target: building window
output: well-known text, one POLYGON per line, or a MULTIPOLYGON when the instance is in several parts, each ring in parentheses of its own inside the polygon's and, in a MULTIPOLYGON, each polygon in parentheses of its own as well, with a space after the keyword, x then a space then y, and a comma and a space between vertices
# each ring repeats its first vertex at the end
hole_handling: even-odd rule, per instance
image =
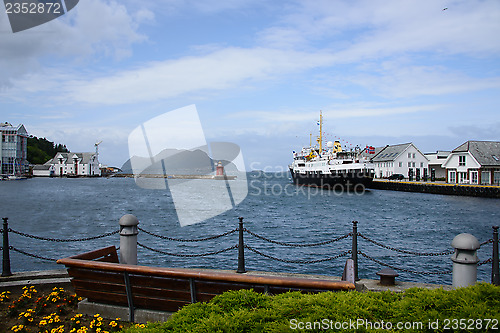
POLYGON ((494 176, 493 183, 496 185, 500 185, 500 171, 496 171, 494 172, 494 176))
POLYGON ((449 174, 449 183, 456 183, 456 172, 454 171, 450 171, 449 174))
POLYGON ((421 169, 422 168, 424 167, 424 163, 422 161, 420 164, 421 169))
POLYGON ((460 184, 468 183, 467 182, 467 172, 458 172, 458 178, 459 178, 458 180, 460 184))
POLYGON ((414 152, 412 156, 413 158, 414 160, 416 158, 416 154, 414 152))
POLYGON ((459 166, 465 166, 466 164, 466 157, 464 154, 463 156, 459 156, 459 166))
POLYGON ((411 167, 411 162, 408 162, 408 167, 411 167))
POLYGON ((410 153, 408 153, 408 158, 411 158, 412 156, 412 154, 410 153))
POLYGON ((490 184, 490 171, 482 171, 481 174, 481 184, 486 184, 486 185, 490 184))
POLYGON ((478 171, 471 171, 470 175, 471 177, 471 184, 478 184, 478 171))
POLYGON ((399 167, 403 167, 403 162, 399 162, 399 167))

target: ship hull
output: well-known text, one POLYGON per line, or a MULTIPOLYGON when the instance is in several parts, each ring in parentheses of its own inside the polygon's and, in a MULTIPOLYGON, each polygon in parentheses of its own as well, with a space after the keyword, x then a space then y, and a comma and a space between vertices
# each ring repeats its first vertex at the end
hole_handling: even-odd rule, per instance
POLYGON ((373 180, 373 173, 369 172, 350 172, 335 174, 327 174, 310 172, 306 173, 299 173, 290 168, 291 175, 294 184, 301 186, 310 186, 333 190, 363 190, 371 184, 373 180))

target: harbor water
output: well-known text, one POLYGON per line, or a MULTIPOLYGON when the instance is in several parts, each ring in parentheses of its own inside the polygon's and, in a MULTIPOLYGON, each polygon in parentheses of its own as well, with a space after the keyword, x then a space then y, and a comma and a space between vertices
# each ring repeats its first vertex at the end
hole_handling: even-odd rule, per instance
MULTIPOLYGON (((494 199, 374 190, 359 193, 332 191, 292 185, 288 173, 266 173, 254 171, 248 174, 248 196, 237 207, 200 223, 180 227, 170 191, 139 188, 131 178, 37 178, 20 181, 0 181, 0 217, 8 217, 9 227, 22 233, 53 239, 52 241, 36 239, 9 233, 10 245, 27 253, 50 259, 56 259, 111 245, 119 246, 119 235, 81 242, 61 242, 56 239, 74 239, 91 237, 118 230, 118 221, 122 215, 130 213, 138 217, 142 229, 158 235, 183 239, 195 239, 225 233, 238 227, 238 217, 243 217, 246 228, 254 233, 278 242, 300 244, 324 242, 352 232, 352 220, 358 221, 358 231, 365 236, 389 247, 421 253, 438 253, 452 250, 450 243, 455 236, 461 233, 471 233, 481 242, 492 238, 492 225, 500 225, 500 199, 494 199)), ((253 270, 341 276, 347 256, 315 263, 291 263, 286 261, 311 261, 333 257, 351 249, 351 237, 328 244, 310 247, 291 247, 269 242, 245 233, 245 244, 262 253, 283 261, 265 257, 246 249, 246 270, 253 270)), ((431 256, 420 256, 392 251, 359 238, 358 249, 372 258, 395 267, 420 272, 446 272, 452 269, 451 255, 431 256)), ((213 255, 200 257, 180 257, 163 254, 139 247, 138 260, 141 265, 172 267, 195 267, 237 270, 237 249, 213 255)), ((192 255, 214 252, 236 245, 238 241, 236 232, 221 238, 200 242, 178 242, 156 237, 140 232, 138 236, 139 242, 152 248, 168 253, 192 255)), ((54 262, 11 251, 12 272, 62 268, 54 262)), ((398 280, 433 283, 451 284, 451 274, 416 274, 399 270, 398 280)), ((384 267, 373 260, 359 256, 359 277, 377 279, 376 273, 384 267)), ((491 263, 479 266, 478 277, 479 281, 491 281, 491 263)), ((491 258, 492 245, 487 243, 477 252, 481 261, 491 258)), ((203 208, 204 201, 201 197, 192 210, 203 208)), ((196 182, 192 181, 193 192, 196 193, 196 182)))

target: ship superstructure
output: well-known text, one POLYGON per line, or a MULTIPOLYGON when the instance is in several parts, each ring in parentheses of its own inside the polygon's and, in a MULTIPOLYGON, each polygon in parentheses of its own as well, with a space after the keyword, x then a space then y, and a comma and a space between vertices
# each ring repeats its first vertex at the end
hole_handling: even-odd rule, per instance
POLYGON ((372 182, 374 175, 374 166, 367 155, 369 155, 371 147, 367 147, 363 149, 358 147, 348 150, 343 150, 340 141, 328 141, 326 149, 323 146, 323 135, 322 131, 323 121, 323 117, 320 112, 319 129, 320 133, 317 140, 318 145, 312 146, 311 142, 309 147, 302 148, 299 152, 293 152, 294 159, 292 163, 289 167, 294 184, 301 185, 315 186, 330 189, 363 189, 372 182), (362 154, 366 150, 368 154, 362 154))

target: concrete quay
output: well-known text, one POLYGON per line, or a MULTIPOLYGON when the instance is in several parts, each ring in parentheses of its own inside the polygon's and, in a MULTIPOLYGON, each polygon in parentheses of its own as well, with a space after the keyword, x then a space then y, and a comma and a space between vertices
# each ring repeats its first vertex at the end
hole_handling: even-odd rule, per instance
POLYGON ((59 270, 30 271, 24 272, 15 272, 12 276, 4 277, 0 277, 0 291, 20 292, 24 286, 28 286, 32 285, 41 291, 50 290, 55 287, 62 287, 68 290, 73 290, 70 279, 65 268, 59 270))
POLYGON ((450 195, 469 196, 494 198, 500 198, 500 186, 490 185, 455 184, 451 184, 442 182, 401 181, 385 180, 374 179, 372 183, 368 186, 369 188, 387 190, 426 193, 450 195))

